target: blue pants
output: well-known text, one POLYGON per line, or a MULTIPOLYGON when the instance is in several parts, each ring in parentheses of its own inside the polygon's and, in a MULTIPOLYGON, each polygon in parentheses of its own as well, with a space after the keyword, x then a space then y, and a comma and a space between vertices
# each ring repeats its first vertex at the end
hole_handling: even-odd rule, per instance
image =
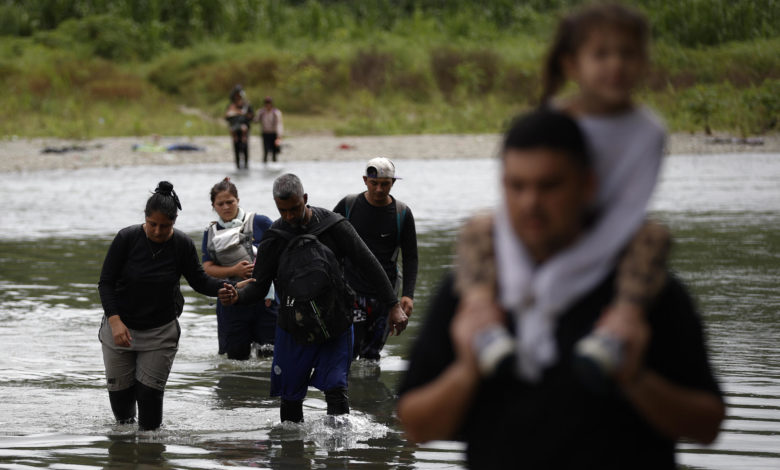
POLYGON ((326 391, 336 388, 347 388, 349 371, 352 357, 353 337, 353 332, 351 327, 338 336, 320 344, 303 345, 295 341, 291 335, 277 325, 274 346, 274 352, 271 376, 271 396, 280 396, 285 400, 302 400, 306 395, 308 386, 313 386, 322 391, 326 391))

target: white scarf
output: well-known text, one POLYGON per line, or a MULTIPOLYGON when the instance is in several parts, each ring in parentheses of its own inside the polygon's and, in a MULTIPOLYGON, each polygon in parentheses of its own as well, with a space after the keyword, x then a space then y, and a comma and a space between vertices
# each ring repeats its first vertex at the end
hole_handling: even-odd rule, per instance
POLYGON ((244 221, 245 214, 243 210, 239 206, 236 218, 230 221, 224 221, 219 217, 216 223, 220 228, 227 229, 237 227, 243 225, 244 221))
POLYGON ((664 129, 651 113, 641 108, 622 116, 604 119, 579 119, 594 154, 599 187, 597 202, 602 210, 597 222, 573 244, 536 267, 513 230, 505 206, 499 207, 494 222, 494 240, 500 304, 514 315, 516 329, 518 368, 520 375, 530 381, 540 381, 544 369, 553 364, 557 358, 555 335, 558 317, 584 295, 597 286, 614 268, 618 255, 645 218, 646 208, 656 182, 660 166, 664 142, 664 129))

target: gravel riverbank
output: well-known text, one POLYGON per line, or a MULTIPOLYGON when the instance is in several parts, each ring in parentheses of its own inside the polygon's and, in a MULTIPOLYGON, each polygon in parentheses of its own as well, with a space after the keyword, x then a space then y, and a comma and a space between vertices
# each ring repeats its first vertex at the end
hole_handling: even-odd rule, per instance
MULTIPOLYGON (((82 141, 42 138, 24 139, 20 138, 0 140, 0 173, 57 169, 75 169, 89 167, 144 165, 171 165, 191 163, 218 163, 233 164, 232 144, 227 136, 138 138, 134 137, 113 137, 82 141), (168 150, 173 146, 183 144, 200 148, 195 151, 168 150)), ((280 156, 281 161, 318 160, 363 160, 380 155, 393 159, 416 158, 430 159, 445 158, 489 158, 496 154, 500 137, 496 134, 474 135, 426 135, 341 137, 326 135, 291 136, 285 139, 280 156)), ((780 153, 780 134, 744 140, 725 136, 715 137, 687 134, 674 134, 669 138, 668 149, 671 154, 780 153)), ((250 144, 250 165, 262 165, 262 151, 259 136, 252 136, 250 144)))

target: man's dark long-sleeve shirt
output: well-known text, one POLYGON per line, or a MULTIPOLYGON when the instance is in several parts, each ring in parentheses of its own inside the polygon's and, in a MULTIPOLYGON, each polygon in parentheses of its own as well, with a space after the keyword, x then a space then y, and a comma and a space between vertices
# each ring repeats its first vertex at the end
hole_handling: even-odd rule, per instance
POLYGON ((174 229, 174 235, 162 245, 148 240, 141 224, 127 227, 119 231, 110 246, 104 261, 98 286, 105 316, 119 315, 123 323, 129 328, 143 330, 161 326, 175 319, 181 313, 184 302, 180 289, 180 279, 182 274, 193 289, 204 295, 215 296, 225 281, 207 276, 199 262, 197 252, 191 239, 181 231, 174 229))
MULTIPOLYGON (((418 254, 415 222, 411 210, 407 207, 404 214, 397 214, 396 201, 394 197, 389 205, 379 207, 373 206, 365 199, 365 193, 356 196, 354 205, 350 210, 349 221, 374 255, 379 261, 390 280, 391 284, 395 285, 398 274, 396 249, 400 247, 402 263, 402 295, 413 299, 418 268, 418 254), (403 220, 398 220, 399 215, 403 220)), ((377 290, 376 286, 360 275, 360 271, 347 261, 346 268, 347 280, 356 291, 365 295, 374 296, 377 290)), ((334 207, 334 212, 346 216, 346 197, 334 207)))
MULTIPOLYGON (((276 220, 265 234, 259 246, 253 276, 256 282, 249 284, 239 291, 238 304, 247 304, 257 302, 263 299, 276 276, 280 257, 287 244, 287 240, 274 232, 274 229, 299 234, 309 233, 316 230, 317 226, 329 217, 341 217, 326 209, 311 206, 312 216, 306 227, 294 227, 281 219, 276 220)), ((319 240, 331 250, 339 260, 348 259, 359 271, 362 276, 373 285, 377 286, 377 298, 389 306, 397 303, 396 295, 383 268, 350 224, 340 221, 330 227, 318 236, 319 240)), ((284 298, 284 293, 280 292, 280 298, 284 298)))

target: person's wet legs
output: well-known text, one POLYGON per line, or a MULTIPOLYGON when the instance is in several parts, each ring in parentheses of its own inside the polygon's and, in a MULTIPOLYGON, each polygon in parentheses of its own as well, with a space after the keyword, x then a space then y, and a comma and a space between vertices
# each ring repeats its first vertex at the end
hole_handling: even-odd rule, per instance
POLYGON ((248 152, 248 144, 249 128, 245 126, 242 126, 240 144, 240 149, 243 156, 243 168, 248 170, 248 161, 249 157, 248 152))
POLYGON ((276 148, 275 144, 276 138, 276 133, 263 133, 262 136, 264 153, 263 156, 263 162, 267 164, 268 158, 268 154, 271 153, 272 161, 276 162, 276 148))
POLYGON ((300 423, 304 421, 302 405, 303 400, 289 400, 281 399, 280 416, 282 422, 288 421, 291 422, 300 423))
POLYGON ((241 169, 241 142, 237 140, 234 140, 233 144, 236 167, 237 169, 241 169))
POLYGON ((350 410, 348 400, 347 388, 343 387, 338 387, 325 391, 325 395, 327 407, 327 415, 336 415, 349 414, 350 410))
POLYGON ((162 422, 163 406, 163 401, 164 391, 149 387, 139 382, 135 386, 135 394, 138 405, 138 418, 139 430, 154 430, 159 428, 162 422))
POLYGON ((132 387, 123 390, 115 391, 109 391, 109 397, 111 408, 116 419, 119 424, 130 424, 135 422, 136 412, 136 405, 135 386, 130 386, 132 387))
POLYGON ((355 307, 354 324, 354 340, 353 359, 362 358, 377 361, 380 359, 380 352, 383 348, 386 342, 389 331, 388 325, 389 311, 376 299, 365 296, 359 295, 355 307))

